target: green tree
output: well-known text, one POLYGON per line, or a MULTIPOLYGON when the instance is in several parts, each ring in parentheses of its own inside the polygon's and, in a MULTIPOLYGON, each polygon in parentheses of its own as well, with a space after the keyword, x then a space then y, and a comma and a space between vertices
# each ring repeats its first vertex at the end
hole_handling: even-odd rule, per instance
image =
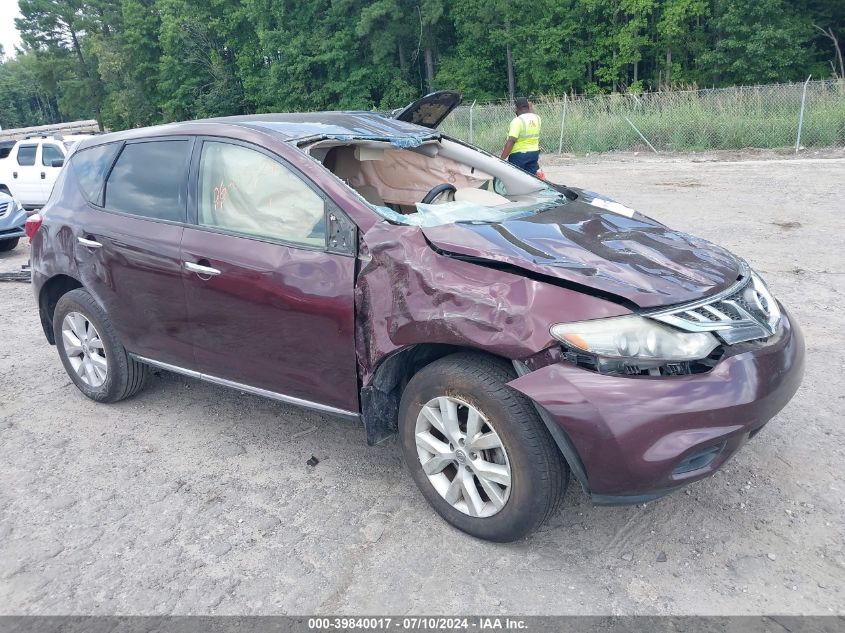
POLYGON ((689 71, 693 60, 702 53, 706 44, 706 38, 702 27, 704 18, 709 14, 709 6, 706 0, 665 0, 662 4, 660 15, 656 25, 659 47, 655 52, 660 53, 665 51, 665 59, 662 70, 660 62, 656 60, 658 85, 671 85, 673 80, 682 82, 691 80, 689 71))
POLYGON ((808 44, 814 36, 811 25, 795 13, 792 6, 783 0, 715 0, 709 25, 712 30, 710 47, 697 57, 696 66, 699 75, 705 83, 721 85, 770 83, 804 79, 806 70, 813 65, 812 50, 808 44))
POLYGON ((5 59, 0 65, 0 124, 4 129, 59 122, 60 116, 55 93, 46 88, 46 83, 41 75, 42 68, 38 59, 31 53, 23 53, 12 59, 5 59))
POLYGON ((97 71, 97 62, 85 40, 91 35, 100 31, 97 15, 103 13, 103 8, 108 3, 98 4, 90 3, 83 0, 18 0, 21 16, 15 22, 23 40, 48 64, 60 72, 53 74, 61 87, 59 99, 63 110, 70 112, 91 111, 102 127, 101 109, 104 93, 104 87, 97 71))
POLYGON ((98 57, 98 71, 106 87, 103 106, 103 120, 108 127, 119 129, 154 123, 161 119, 160 96, 158 89, 158 67, 161 54, 159 41, 160 19, 153 0, 121 0, 115 6, 111 27, 103 30, 102 34, 93 38, 92 47, 98 57))

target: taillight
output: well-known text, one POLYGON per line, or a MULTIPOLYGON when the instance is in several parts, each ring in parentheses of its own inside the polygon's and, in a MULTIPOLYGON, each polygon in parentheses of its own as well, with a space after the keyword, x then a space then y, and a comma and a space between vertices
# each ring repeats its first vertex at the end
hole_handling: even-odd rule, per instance
POLYGON ((35 213, 27 218, 25 225, 25 232, 28 238, 32 240, 34 236, 42 224, 43 220, 42 216, 38 213, 35 213))

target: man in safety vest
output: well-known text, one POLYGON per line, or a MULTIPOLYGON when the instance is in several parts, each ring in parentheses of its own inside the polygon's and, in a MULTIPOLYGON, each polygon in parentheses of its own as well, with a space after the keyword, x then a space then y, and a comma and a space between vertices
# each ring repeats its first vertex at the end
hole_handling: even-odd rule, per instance
POLYGON ((533 112, 533 105, 524 97, 515 99, 515 111, 517 116, 512 120, 509 126, 507 139, 501 155, 502 160, 506 159, 513 164, 532 174, 536 174, 539 170, 539 141, 541 126, 541 118, 533 112))

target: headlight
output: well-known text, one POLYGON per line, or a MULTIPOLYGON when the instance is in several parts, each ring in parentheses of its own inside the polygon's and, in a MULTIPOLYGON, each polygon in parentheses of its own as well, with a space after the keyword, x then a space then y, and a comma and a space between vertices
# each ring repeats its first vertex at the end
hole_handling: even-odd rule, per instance
POLYGON ((711 333, 692 333, 682 332, 660 324, 650 319, 636 315, 625 316, 570 323, 563 323, 552 326, 551 333, 555 338, 576 349, 602 357, 652 360, 683 361, 701 360, 707 356, 720 344, 711 333))
POLYGON ((773 334, 777 330, 781 316, 780 308, 777 303, 764 280, 754 271, 751 272, 752 283, 747 286, 743 294, 746 301, 751 306, 759 310, 773 334))

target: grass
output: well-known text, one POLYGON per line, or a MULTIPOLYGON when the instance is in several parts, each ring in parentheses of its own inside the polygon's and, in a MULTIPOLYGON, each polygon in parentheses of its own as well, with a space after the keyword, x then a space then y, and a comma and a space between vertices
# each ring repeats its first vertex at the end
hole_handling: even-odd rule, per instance
MULTIPOLYGON (((795 146, 803 84, 778 84, 766 86, 639 94, 616 94, 591 97, 539 97, 534 100, 536 110, 543 120, 541 148, 544 152, 562 152, 578 154, 649 149, 625 119, 629 119, 658 151, 694 151, 755 148, 772 149, 795 146), (565 108, 562 143, 560 128, 565 108)), ((807 93, 801 143, 805 147, 832 147, 845 145, 845 81, 810 82, 807 93)), ((490 151, 500 152, 512 111, 506 102, 459 107, 440 125, 444 132, 472 142, 490 151)))

